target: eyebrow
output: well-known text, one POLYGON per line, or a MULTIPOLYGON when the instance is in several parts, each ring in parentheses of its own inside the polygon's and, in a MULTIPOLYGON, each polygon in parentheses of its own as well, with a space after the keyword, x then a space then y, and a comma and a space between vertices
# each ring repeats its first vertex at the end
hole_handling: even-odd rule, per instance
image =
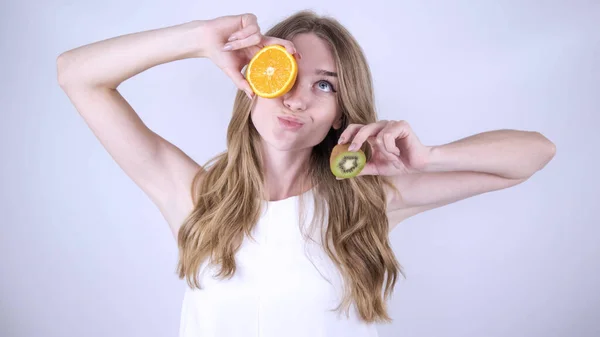
POLYGON ((325 70, 321 69, 317 69, 316 72, 317 75, 323 75, 331 77, 338 77, 338 74, 335 72, 325 70))

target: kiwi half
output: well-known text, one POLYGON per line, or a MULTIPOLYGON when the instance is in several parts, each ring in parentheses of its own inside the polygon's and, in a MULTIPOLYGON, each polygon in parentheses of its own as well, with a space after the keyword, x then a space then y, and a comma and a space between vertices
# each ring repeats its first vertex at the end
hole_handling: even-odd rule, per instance
POLYGON ((348 151, 349 144, 338 144, 333 149, 330 158, 330 169, 335 176, 341 178, 351 178, 357 176, 363 169, 366 163, 366 156, 362 150, 352 151, 348 151))

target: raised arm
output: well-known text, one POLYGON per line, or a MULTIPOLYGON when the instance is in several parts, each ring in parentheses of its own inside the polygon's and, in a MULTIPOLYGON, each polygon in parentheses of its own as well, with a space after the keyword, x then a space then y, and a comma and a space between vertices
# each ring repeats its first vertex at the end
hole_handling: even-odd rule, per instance
POLYGON ((152 67, 165 63, 187 58, 208 58, 228 76, 239 90, 244 90, 250 99, 254 94, 240 71, 258 50, 266 45, 273 44, 283 45, 293 54, 296 49, 291 41, 261 35, 255 14, 247 14, 224 16, 209 20, 198 20, 178 25, 120 36, 86 45, 63 53, 57 59, 58 82, 84 120, 105 148, 124 171, 151 199, 158 207, 168 222, 175 237, 182 222, 193 208, 193 198, 191 194, 191 185, 197 173, 202 177, 203 169, 178 148, 161 137, 148 128, 133 109, 117 90, 120 83, 152 67))
POLYGON ((190 190, 192 179, 202 168, 178 148, 148 128, 127 101, 122 97, 116 88, 124 81, 152 67, 165 63, 191 57, 202 57, 202 22, 195 21, 184 24, 120 36, 86 45, 63 53, 57 58, 57 72, 59 84, 83 119, 111 156, 124 171, 151 199, 157 206, 167 221, 175 236, 182 221, 192 209, 190 190))

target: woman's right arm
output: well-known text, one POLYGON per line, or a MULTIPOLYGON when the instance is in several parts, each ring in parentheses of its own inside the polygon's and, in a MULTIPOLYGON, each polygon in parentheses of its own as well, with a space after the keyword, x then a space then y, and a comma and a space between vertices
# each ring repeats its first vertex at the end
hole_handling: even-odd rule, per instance
POLYGON ((86 123, 110 155, 125 172, 150 198, 160 210, 167 221, 175 237, 181 223, 193 208, 190 189, 193 178, 202 168, 178 148, 148 128, 133 109, 117 90, 120 83, 154 66, 177 60, 194 57, 205 57, 202 32, 204 21, 194 21, 178 25, 120 36, 86 45, 63 53, 57 58, 57 72, 59 84, 86 123))

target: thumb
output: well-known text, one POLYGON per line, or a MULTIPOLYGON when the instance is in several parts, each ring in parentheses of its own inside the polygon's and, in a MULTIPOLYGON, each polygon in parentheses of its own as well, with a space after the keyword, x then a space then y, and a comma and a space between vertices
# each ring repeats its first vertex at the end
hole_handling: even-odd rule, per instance
MULTIPOLYGON (((378 175, 378 172, 375 165, 371 163, 366 163, 365 167, 361 170, 357 176, 377 175, 378 175)), ((335 178, 338 180, 342 180, 347 178, 335 178)))
POLYGON ((253 91, 251 88, 249 84, 242 74, 242 73, 234 69, 230 68, 224 68, 223 70, 226 75, 231 78, 234 83, 234 84, 238 89, 244 91, 251 99, 254 95, 253 91))
POLYGON ((375 175, 379 175, 376 165, 372 164, 374 163, 367 162, 365 165, 365 167, 361 170, 357 176, 375 175))

